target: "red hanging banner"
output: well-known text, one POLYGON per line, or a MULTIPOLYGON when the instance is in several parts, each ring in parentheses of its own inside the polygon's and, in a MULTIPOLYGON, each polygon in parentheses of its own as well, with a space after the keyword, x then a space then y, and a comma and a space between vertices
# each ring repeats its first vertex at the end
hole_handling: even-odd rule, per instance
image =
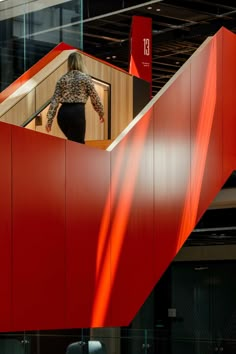
POLYGON ((130 58, 129 73, 147 81, 151 84, 152 82, 152 19, 150 18, 139 16, 133 16, 132 20, 131 31, 131 37, 130 58))

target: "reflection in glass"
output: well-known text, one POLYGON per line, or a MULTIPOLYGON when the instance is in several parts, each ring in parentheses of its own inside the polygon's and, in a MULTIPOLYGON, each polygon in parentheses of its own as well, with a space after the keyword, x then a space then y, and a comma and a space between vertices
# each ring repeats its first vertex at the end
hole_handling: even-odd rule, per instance
POLYGON ((58 0, 54 0, 52 5, 48 2, 42 1, 32 2, 25 0, 20 2, 12 8, 8 8, 8 2, 0 2, 0 11, 1 15, 0 20, 0 92, 4 89, 27 70, 52 49, 62 41, 79 49, 83 50, 83 0, 72 0, 66 1, 58 0))

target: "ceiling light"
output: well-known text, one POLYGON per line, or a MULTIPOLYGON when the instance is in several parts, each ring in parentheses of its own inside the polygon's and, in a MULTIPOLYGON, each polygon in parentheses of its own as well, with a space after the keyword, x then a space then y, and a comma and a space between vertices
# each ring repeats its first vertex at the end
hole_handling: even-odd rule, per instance
POLYGON ((116 55, 114 55, 113 54, 112 59, 116 59, 116 55))
POLYGON ((201 271, 208 270, 208 267, 206 266, 207 267, 201 266, 197 267, 194 267, 194 270, 197 271, 201 271))
POLYGON ((218 239, 229 239, 233 237, 231 235, 219 234, 221 235, 214 234, 212 234, 208 236, 209 238, 218 239))
POLYGON ((156 11, 159 12, 162 10, 159 8, 157 8, 156 11))
POLYGON ((152 9, 152 6, 148 6, 147 9, 150 10, 152 9))

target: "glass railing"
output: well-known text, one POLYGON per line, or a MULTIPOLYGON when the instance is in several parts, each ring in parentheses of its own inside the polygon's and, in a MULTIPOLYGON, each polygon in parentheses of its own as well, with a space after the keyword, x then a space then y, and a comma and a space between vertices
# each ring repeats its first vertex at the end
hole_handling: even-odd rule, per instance
POLYGON ((236 352, 236 338, 226 338, 218 337, 214 338, 188 337, 175 337, 169 333, 165 333, 149 329, 137 330, 131 329, 125 330, 122 328, 101 328, 90 330, 72 330, 40 332, 41 331, 33 332, 11 333, 0 335, 0 354, 66 354, 149 354, 211 354, 215 353, 232 354, 236 352))
POLYGON ((60 42, 64 42, 77 48, 83 50, 83 0, 71 0, 63 1, 59 0, 51 1, 40 1, 18 0, 13 6, 11 1, 0 2, 0 11, 1 15, 0 20, 0 92, 2 91, 40 59, 44 56, 60 42))

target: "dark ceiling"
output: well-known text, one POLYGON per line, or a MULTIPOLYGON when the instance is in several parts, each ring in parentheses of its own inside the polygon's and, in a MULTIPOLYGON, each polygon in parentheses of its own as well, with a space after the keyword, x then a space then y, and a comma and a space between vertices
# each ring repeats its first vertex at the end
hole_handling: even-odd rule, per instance
MULTIPOLYGON (((181 0, 143 1, 112 1, 84 0, 84 51, 128 71, 129 61, 129 33, 133 15, 140 16, 147 16, 152 18, 153 41, 153 66, 152 81, 153 95, 155 95, 204 41, 208 36, 212 36, 223 26, 236 33, 236 1, 224 0, 181 0)), ((231 207, 222 209, 210 209, 204 214, 193 232, 190 236, 185 245, 190 246, 236 244, 236 208, 231 207)), ((223 188, 236 188, 236 176, 235 171, 223 188)))
POLYGON ((221 198, 222 202, 221 207, 214 201, 208 210, 204 214, 187 240, 184 246, 224 245, 236 244, 236 194, 235 190, 236 186, 236 171, 233 171, 231 175, 226 182, 223 187, 219 194, 228 196, 221 198))
POLYGON ((236 32, 236 1, 224 0, 209 1, 201 0, 171 0, 149 1, 126 1, 84 0, 84 51, 113 64, 123 69, 128 70, 129 62, 129 33, 133 15, 152 17, 153 45, 153 67, 152 82, 153 94, 154 96, 173 75, 204 41, 209 36, 213 35, 223 26, 231 30, 236 32))

